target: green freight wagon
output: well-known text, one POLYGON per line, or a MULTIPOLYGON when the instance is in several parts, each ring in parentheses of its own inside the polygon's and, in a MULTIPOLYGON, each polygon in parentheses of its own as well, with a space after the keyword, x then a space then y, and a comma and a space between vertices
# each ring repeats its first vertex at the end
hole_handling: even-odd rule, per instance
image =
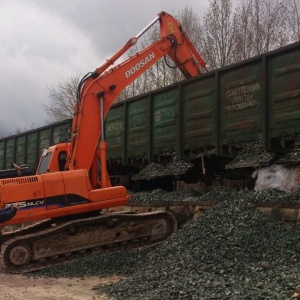
POLYGON ((206 166, 211 167, 213 174, 219 172, 224 173, 234 169, 255 168, 268 164, 273 160, 286 153, 295 143, 300 132, 300 42, 279 49, 178 83, 125 101, 114 105, 108 114, 106 121, 106 140, 108 144, 108 159, 112 172, 119 173, 139 170, 153 163, 166 164, 176 158, 187 160, 199 165, 199 172, 203 174, 203 160, 206 160, 206 166), (250 162, 245 159, 238 159, 238 155, 246 144, 251 148, 257 148, 260 152, 250 162), (263 156, 267 151, 273 155, 263 156))

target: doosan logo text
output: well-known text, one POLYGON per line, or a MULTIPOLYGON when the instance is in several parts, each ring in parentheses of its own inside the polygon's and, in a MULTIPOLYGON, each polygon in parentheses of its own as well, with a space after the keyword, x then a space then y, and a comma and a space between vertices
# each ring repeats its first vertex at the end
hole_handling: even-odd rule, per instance
POLYGON ((147 64, 152 60, 156 57, 155 56, 154 52, 152 52, 144 59, 140 60, 136 65, 132 67, 128 70, 125 73, 126 78, 128 78, 132 75, 137 71, 144 67, 147 64))

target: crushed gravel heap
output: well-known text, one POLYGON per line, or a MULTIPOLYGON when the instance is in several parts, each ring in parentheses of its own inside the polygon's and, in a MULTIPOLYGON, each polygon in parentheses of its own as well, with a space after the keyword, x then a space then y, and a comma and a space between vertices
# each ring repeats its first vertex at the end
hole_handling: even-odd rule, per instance
POLYGON ((300 161, 300 135, 296 135, 298 136, 294 137, 295 141, 294 145, 291 148, 283 157, 278 160, 279 164, 281 162, 294 162, 299 163, 300 161))
POLYGON ((254 203, 261 203, 259 202, 268 203, 289 203, 300 204, 300 192, 284 192, 276 190, 265 190, 263 191, 256 191, 238 192, 237 195, 239 195, 245 199, 254 203))
POLYGON ((203 201, 216 202, 222 201, 226 199, 230 199, 235 198, 236 192, 229 189, 225 187, 221 186, 217 187, 215 187, 209 191, 208 191, 199 198, 199 200, 203 201))
POLYGON ((166 165, 155 163, 150 164, 138 173, 136 175, 132 176, 132 180, 137 180, 145 178, 149 178, 147 179, 166 176, 173 176, 186 173, 193 165, 190 163, 183 160, 179 160, 178 158, 174 158, 173 161, 166 165))
POLYGON ((239 199, 244 199, 250 202, 276 203, 300 203, 300 192, 285 192, 274 190, 254 191, 256 190, 234 191, 222 186, 216 187, 203 194, 193 189, 187 189, 183 191, 170 192, 160 189, 144 192, 138 192, 133 195, 129 202, 130 205, 147 204, 160 204, 164 203, 187 202, 219 202, 224 200, 239 199))
POLYGON ((300 283, 299 263, 300 255, 300 231, 297 227, 286 228, 280 224, 272 221, 246 201, 233 199, 221 203, 201 217, 190 223, 162 245, 153 249, 144 259, 143 263, 126 281, 110 286, 99 289, 118 299, 229 299, 289 299, 295 287, 300 283))
POLYGON ((240 149, 235 159, 227 165, 226 166, 227 169, 254 166, 258 167, 262 166, 269 165, 270 161, 275 158, 275 153, 265 151, 261 140, 257 141, 253 141, 245 142, 235 145, 236 147, 240 149))
POLYGON ((151 163, 153 164, 150 164, 145 168, 138 173, 136 175, 132 176, 132 180, 137 180, 141 178, 148 177, 155 177, 159 176, 164 173, 164 169, 165 169, 164 165, 155 163, 151 163))
POLYGON ((193 202, 195 201, 199 201, 201 196, 201 193, 191 189, 187 189, 183 191, 181 191, 169 192, 162 189, 155 189, 155 190, 144 192, 138 192, 133 195, 129 201, 130 206, 131 205, 136 204, 150 204, 148 203, 155 204, 167 203, 182 202, 189 201, 193 202))
POLYGON ((92 275, 97 275, 101 276, 110 274, 127 275, 127 279, 112 285, 100 287, 96 289, 107 294, 115 299, 147 300, 168 299, 220 299, 224 300, 259 299, 290 299, 295 289, 300 283, 300 230, 297 226, 289 227, 271 220, 249 203, 248 199, 232 198, 221 202, 198 218, 190 222, 184 227, 161 245, 141 250, 131 250, 102 255, 95 255, 73 263, 34 273, 37 276, 55 276, 76 277, 92 275))

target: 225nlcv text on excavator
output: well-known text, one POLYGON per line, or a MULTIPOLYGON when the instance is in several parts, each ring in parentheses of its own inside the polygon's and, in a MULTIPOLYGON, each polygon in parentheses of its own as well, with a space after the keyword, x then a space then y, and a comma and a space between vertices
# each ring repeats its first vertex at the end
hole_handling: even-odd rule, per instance
POLYGON ((124 186, 111 186, 106 166, 106 155, 107 145, 104 139, 103 124, 109 109, 119 93, 161 58, 168 55, 187 78, 201 74, 201 68, 206 69, 204 61, 184 32, 180 24, 169 14, 161 12, 151 23, 136 36, 130 39, 119 51, 93 72, 86 74, 79 84, 70 137, 70 141, 52 146, 43 151, 37 171, 35 175, 4 178, 0 180, 0 188, 1 206, 7 206, 17 202, 21 203, 21 208, 13 219, 9 220, 5 225, 29 223, 33 224, 4 235, 4 242, 1 247, 2 261, 8 271, 21 273, 43 268, 68 261, 86 253, 101 251, 105 248, 129 244, 134 241, 137 246, 149 245, 164 240, 176 230, 176 221, 172 214, 161 212, 136 214, 128 213, 101 213, 102 209, 125 205, 130 197, 124 186), (123 62, 112 67, 115 62, 156 22, 160 22, 160 38, 149 46, 123 62))

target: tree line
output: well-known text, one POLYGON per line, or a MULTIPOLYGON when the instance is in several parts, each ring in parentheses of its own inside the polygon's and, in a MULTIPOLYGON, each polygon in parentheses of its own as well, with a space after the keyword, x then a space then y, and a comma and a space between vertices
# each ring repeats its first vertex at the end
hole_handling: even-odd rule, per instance
MULTIPOLYGON (((234 6, 232 0, 209 0, 209 5, 201 20, 198 11, 194 8, 186 7, 173 16, 181 23, 184 30, 206 62, 208 70, 212 70, 250 58, 257 55, 265 53, 300 40, 300 0, 243 0, 234 6)), ((116 101, 121 101, 178 82, 184 78, 178 69, 169 67, 173 63, 167 60, 162 59, 156 63, 122 92, 116 101)), ((49 89, 50 104, 43 106, 51 121, 59 121, 72 117, 74 104, 76 103, 76 96, 77 86, 80 80, 80 75, 73 75, 67 80, 60 82, 57 87, 49 89)), ((158 25, 153 27, 145 33, 135 47, 131 48, 128 53, 128 57, 152 43, 159 37, 158 25)))

